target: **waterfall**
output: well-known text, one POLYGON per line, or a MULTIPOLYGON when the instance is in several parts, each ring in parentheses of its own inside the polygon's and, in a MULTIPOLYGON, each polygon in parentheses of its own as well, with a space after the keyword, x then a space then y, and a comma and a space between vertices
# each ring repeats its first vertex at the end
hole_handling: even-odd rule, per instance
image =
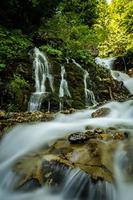
MULTIPOLYGON (((116 80, 120 82, 123 82, 123 84, 127 89, 130 93, 131 94, 133 94, 133 78, 132 78, 127 74, 126 73, 114 70, 112 70, 113 64, 116 58, 100 58, 99 57, 95 58, 96 65, 97 64, 110 70, 112 77, 116 80)), ((124 61, 125 70, 126 72, 126 69, 125 60, 122 61, 124 61)))
POLYGON ((65 76, 66 74, 65 68, 62 64, 61 69, 61 79, 59 91, 60 104, 61 105, 59 106, 61 111, 63 108, 63 102, 62 101, 64 97, 68 97, 71 98, 71 95, 68 87, 68 83, 65 76))
POLYGON ((72 62, 79 68, 83 71, 83 77, 84 87, 85 99, 85 103, 87 107, 91 105, 89 104, 96 105, 97 105, 97 103, 95 99, 95 95, 94 95, 93 91, 90 90, 87 85, 87 80, 89 80, 89 73, 83 68, 82 67, 82 66, 73 59, 72 58, 72 62))
POLYGON ((93 183, 91 179, 87 174, 78 169, 70 171, 70 172, 65 183, 63 190, 63 197, 65 197, 67 199, 78 199, 97 200, 115 200, 115 190, 111 183, 105 182, 103 182, 99 180, 97 183, 93 183))
POLYGON ((35 91, 31 96, 29 103, 28 110, 32 112, 40 110, 43 99, 48 96, 48 92, 46 86, 47 88, 46 81, 48 80, 51 90, 52 93, 54 91, 53 82, 53 77, 50 71, 50 64, 48 62, 46 55, 37 48, 35 46, 34 53, 33 68, 34 72, 35 82, 35 91))
POLYGON ((117 58, 104 58, 96 57, 95 59, 95 63, 106 68, 111 70, 113 66, 114 62, 116 59, 117 58))

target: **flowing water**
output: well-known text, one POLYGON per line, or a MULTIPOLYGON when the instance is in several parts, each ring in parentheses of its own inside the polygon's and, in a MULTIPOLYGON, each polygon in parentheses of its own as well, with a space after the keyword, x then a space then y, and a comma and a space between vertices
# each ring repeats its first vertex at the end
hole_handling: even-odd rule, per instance
POLYGON ((96 64, 101 65, 101 66, 111 70, 113 66, 114 62, 116 59, 117 58, 104 58, 96 57, 95 60, 96 64))
POLYGON ((71 95, 68 87, 68 83, 66 79, 66 73, 65 68, 62 64, 61 69, 61 79, 59 91, 60 105, 60 110, 64 109, 63 108, 63 102, 62 101, 64 97, 69 98, 71 98, 71 95))
MULTIPOLYGON (((116 80, 120 82, 123 82, 123 84, 127 89, 130 93, 131 94, 133 94, 133 78, 132 78, 128 75, 126 73, 114 70, 112 70, 114 61, 115 61, 115 58, 101 58, 97 57, 95 60, 96 64, 97 64, 106 68, 110 70, 112 77, 116 80)), ((123 57, 124 67, 125 72, 127 71, 125 61, 123 57)))
POLYGON ((79 68, 83 71, 83 79, 84 85, 85 99, 85 103, 87 107, 91 105, 92 103, 93 106, 97 105, 97 103, 95 99, 95 95, 94 95, 93 91, 91 91, 88 87, 87 80, 89 80, 90 79, 89 74, 83 67, 82 69, 82 66, 73 59, 72 58, 72 62, 79 68))
MULTIPOLYGON (((19 125, 12 129, 9 133, 5 135, 0 144, 0 200, 42 200, 46 199, 55 200, 83 200, 81 199, 90 200, 132 200, 133 194, 133 159, 132 157, 133 143, 132 139, 133 135, 133 100, 129 100, 124 102, 110 102, 99 108, 106 107, 110 109, 110 113, 106 117, 92 118, 91 115, 97 109, 88 108, 69 115, 58 114, 54 120, 50 122, 44 122, 33 124, 25 124, 19 125), (86 126, 90 126, 96 128, 106 128, 110 127, 117 128, 118 132, 120 130, 127 131, 131 139, 120 144, 120 145, 114 157, 114 171, 115 183, 111 184, 105 181, 100 181, 100 180, 95 183, 93 183, 90 177, 84 172, 79 169, 75 169, 66 171, 66 177, 62 183, 61 187, 58 191, 54 192, 49 188, 45 187, 36 190, 31 192, 17 191, 13 191, 13 188, 19 178, 12 170, 13 165, 23 156, 43 146, 48 143, 52 142, 60 138, 67 136, 72 133, 79 132, 84 132, 86 126)), ((69 92, 65 89, 66 85, 65 74, 65 68, 62 66, 61 70, 62 84, 60 92, 60 97, 63 97, 67 91, 69 95, 69 92)))
MULTIPOLYGON (((16 126, 10 133, 5 136, 1 142, 0 147, 0 200, 39 200, 48 199, 59 200, 72 199, 79 200, 77 199, 98 200, 120 200, 118 199, 126 200, 127 195, 130 197, 133 193, 130 188, 133 187, 133 180, 130 180, 130 187, 128 185, 124 179, 122 179, 122 187, 121 185, 121 181, 119 181, 119 177, 124 176, 123 173, 116 173, 122 170, 119 166, 119 160, 122 156, 118 153, 116 156, 116 165, 118 170, 115 170, 116 174, 116 186, 99 180, 95 185, 85 173, 78 169, 67 171, 66 178, 62 184, 62 189, 55 193, 54 193, 49 189, 45 187, 31 192, 13 192, 12 189, 18 179, 17 175, 12 171, 12 167, 19 158, 24 155, 40 147, 49 142, 68 135, 75 132, 83 132, 88 125, 95 128, 98 127, 115 127, 119 130, 124 130, 131 134, 132 138, 133 128, 133 101, 132 100, 121 103, 115 102, 111 102, 103 106, 110 108, 111 112, 105 117, 95 118, 91 118, 91 113, 97 109, 88 109, 69 115, 58 114, 54 121, 48 122, 44 122, 36 124, 28 125, 30 124, 20 125, 16 126), (128 195, 126 189, 123 191, 123 185, 128 189, 128 195)), ((132 200, 130 198, 127 200, 132 200)))
POLYGON ((40 110, 43 99, 47 97, 48 96, 47 85, 46 86, 47 80, 48 80, 51 90, 50 92, 52 92, 54 91, 53 82, 53 77, 51 72, 50 65, 48 62, 46 55, 37 48, 36 49, 35 47, 33 56, 34 58, 33 62, 33 66, 35 81, 35 91, 31 96, 29 103, 28 110, 32 112, 40 110))

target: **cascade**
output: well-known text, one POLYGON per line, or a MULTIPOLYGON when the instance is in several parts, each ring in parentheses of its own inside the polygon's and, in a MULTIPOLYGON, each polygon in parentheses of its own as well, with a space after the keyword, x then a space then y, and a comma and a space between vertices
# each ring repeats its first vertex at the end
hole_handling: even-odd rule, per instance
POLYGON ((33 68, 34 72, 35 82, 35 91, 31 96, 29 103, 28 110, 32 112, 40 110, 43 99, 48 96, 48 92, 46 86, 46 81, 48 80, 51 90, 52 93, 54 91, 53 82, 53 77, 50 71, 50 66, 47 59, 46 55, 37 48, 35 46, 34 53, 33 68))
MULTIPOLYGON (((116 186, 105 181, 97 181, 97 183, 93 183, 88 175, 84 172, 79 169, 75 169, 69 170, 65 173, 66 177, 58 191, 55 192, 46 187, 37 189, 30 192, 18 191, 13 191, 12 189, 18 180, 19 178, 14 171, 12 167, 22 156, 44 146, 46 144, 50 144, 50 142, 69 135, 71 133, 85 131, 85 127, 89 125, 94 128, 100 127, 105 128, 112 127, 116 127, 120 130, 123 129, 129 132, 129 130, 132 138, 133 134, 133 126, 132 122, 133 112, 133 100, 132 100, 121 103, 115 102, 111 102, 104 105, 105 107, 110 108, 110 113, 106 117, 94 118, 91 117, 91 113, 98 109, 87 109, 83 111, 79 111, 70 115, 66 115, 58 114, 55 120, 49 122, 34 124, 27 125, 25 124, 19 125, 12 129, 9 133, 5 135, 0 144, 0 199, 5 200, 43 200, 45 196, 46 199, 57 200, 63 200, 67 199, 76 200, 82 199, 93 200, 120 200, 118 199, 124 200, 128 198, 128 200, 132 200, 133 191, 132 193, 133 182, 132 178, 129 174, 133 172, 129 169, 128 174, 123 172, 127 169, 128 171, 128 161, 124 152, 118 150, 119 154, 116 153, 116 162, 114 166, 116 174, 113 176, 116 180, 116 186), (127 176, 131 177, 130 181, 125 181, 127 176)), ((129 148, 129 153, 132 160, 132 149, 129 148)))
MULTIPOLYGON (((96 64, 97 64, 110 70, 112 77, 116 80, 120 82, 123 82, 123 84, 127 89, 130 93, 131 94, 133 94, 133 78, 132 78, 128 75, 126 73, 114 70, 112 70, 113 64, 115 60, 115 58, 104 58, 96 57, 95 60, 96 64)), ((125 71, 127 71, 126 68, 125 61, 123 57, 124 67, 125 65, 125 71)))
POLYGON ((115 154, 114 172, 116 177, 116 182, 118 189, 118 198, 122 200, 129 199, 127 200, 132 200, 133 196, 133 191, 132 193, 133 185, 133 178, 132 174, 133 168, 133 156, 132 158, 133 143, 132 139, 128 144, 124 143, 121 143, 115 154))
POLYGON ((88 74, 87 70, 83 69, 82 66, 73 59, 72 58, 72 62, 79 68, 83 71, 83 77, 84 87, 85 99, 85 103, 87 107, 90 106, 90 102, 92 105, 96 105, 97 103, 95 99, 95 95, 94 94, 92 90, 91 92, 90 88, 89 90, 87 84, 87 80, 89 80, 89 72, 88 74))
POLYGON ((95 63, 106 68, 111 70, 113 66, 113 64, 116 59, 117 58, 104 58, 96 57, 95 59, 95 63))
POLYGON ((62 64, 61 69, 61 79, 59 91, 60 104, 61 105, 59 106, 61 111, 63 108, 63 104, 62 100, 64 97, 68 97, 71 98, 71 95, 68 87, 68 83, 65 76, 66 74, 65 68, 62 64))

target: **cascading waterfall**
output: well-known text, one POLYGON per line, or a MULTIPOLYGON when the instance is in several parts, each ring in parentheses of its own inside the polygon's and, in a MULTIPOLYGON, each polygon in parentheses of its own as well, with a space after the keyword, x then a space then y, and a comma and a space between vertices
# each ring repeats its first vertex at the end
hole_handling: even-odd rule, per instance
POLYGON ((59 106, 61 111, 63 108, 63 104, 62 100, 64 97, 68 97, 71 98, 71 95, 68 87, 68 83, 65 77, 66 73, 65 68, 62 64, 61 69, 61 79, 59 91, 60 104, 61 105, 59 106))
POLYGON ((46 83, 47 79, 48 79, 50 87, 52 92, 54 91, 53 82, 53 77, 50 71, 50 66, 47 59, 46 55, 37 48, 35 46, 34 53, 33 68, 34 72, 35 82, 35 87, 36 91, 32 94, 29 103, 28 110, 32 112, 40 110, 41 106, 43 100, 48 94, 46 87, 46 83))
POLYGON ((86 106, 89 106, 90 104, 90 102, 94 105, 98 104, 97 103, 95 99, 95 97, 93 91, 89 90, 87 87, 87 79, 89 78, 89 74, 86 70, 84 73, 84 84, 85 96, 86 106))
MULTIPOLYGON (((66 178, 62 184, 62 189, 55 193, 51 192, 47 187, 41 188, 31 192, 18 191, 16 192, 12 190, 13 186, 14 186, 18 179, 17 175, 13 172, 12 167, 17 161, 20 157, 43 146, 51 141, 61 138, 68 135, 72 133, 84 131, 86 126, 107 128, 110 127, 115 127, 119 130, 123 130, 130 132, 132 138, 133 129, 133 125, 132 121, 133 115, 133 100, 132 100, 121 103, 115 102, 108 103, 103 106, 110 108, 110 113, 106 117, 94 118, 90 117, 92 112, 96 111, 96 109, 88 109, 74 113, 70 115, 65 115, 59 114, 55 120, 50 122, 41 123, 30 125, 19 125, 17 126, 7 134, 5 136, 0 144, 0 199, 5 200, 43 200, 44 198, 54 200, 63 200, 67 199, 74 200, 84 199, 91 200, 125 200, 128 196, 132 197, 133 193, 131 188, 133 187, 133 179, 130 180, 130 189, 127 182, 123 178, 121 181, 125 188, 129 189, 130 194, 121 186, 121 182, 116 181, 117 187, 114 185, 99 180, 96 184, 92 183, 89 177, 83 172, 77 169, 71 171, 66 174, 66 178)), ((124 161, 121 163, 123 168, 118 169, 120 170, 124 170, 125 165, 128 165, 124 157, 124 161)), ((114 177, 118 180, 119 178, 117 172, 114 177)), ((115 166, 119 167, 119 162, 115 162, 115 166)), ((126 176, 123 172, 121 176, 126 176)), ((132 198, 127 199, 132 200, 132 198)))
MULTIPOLYGON (((120 82, 123 82, 123 84, 127 89, 130 93, 131 94, 133 94, 133 78, 132 78, 128 75, 125 73, 119 71, 113 70, 112 71, 113 64, 115 60, 115 58, 101 58, 97 57, 95 60, 96 64, 97 64, 110 70, 111 74, 113 78, 120 82)), ((124 67, 125 65, 125 63, 124 61, 124 67)), ((125 67, 125 71, 126 71, 126 67, 125 67)))
POLYGON ((89 72, 88 74, 87 70, 83 69, 82 66, 73 59, 72 58, 72 62, 79 68, 83 71, 83 76, 84 80, 83 78, 84 85, 85 99, 85 103, 87 107, 91 105, 89 104, 96 105, 97 105, 97 103, 95 99, 95 95, 94 94, 92 90, 91 92, 90 88, 89 90, 87 84, 87 80, 89 80, 89 72))

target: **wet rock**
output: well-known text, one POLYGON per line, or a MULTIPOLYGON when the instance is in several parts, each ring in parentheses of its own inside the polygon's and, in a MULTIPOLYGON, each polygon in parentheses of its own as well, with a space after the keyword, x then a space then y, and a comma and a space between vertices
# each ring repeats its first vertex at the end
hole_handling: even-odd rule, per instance
POLYGON ((121 132, 114 128, 100 129, 102 128, 98 128, 94 129, 95 134, 97 134, 97 138, 103 140, 123 140, 127 138, 127 137, 124 132, 121 132))
POLYGON ((61 163, 57 161, 52 161, 50 162, 45 160, 42 164, 42 171, 43 183, 49 186, 54 186, 54 187, 58 186, 62 184, 66 176, 66 174, 68 170, 68 166, 61 163))
POLYGON ((130 68, 128 71, 128 75, 131 77, 133 77, 133 68, 130 68))
POLYGON ((88 140, 94 138, 96 138, 94 133, 90 131, 86 131, 87 132, 83 133, 78 132, 80 133, 75 133, 68 136, 68 139, 71 144, 80 144, 84 143, 88 140))
POLYGON ((38 180, 34 178, 33 178, 29 180, 22 185, 21 186, 20 188, 17 188, 17 190, 22 191, 26 191, 26 192, 35 190, 41 187, 41 186, 38 180))
POLYGON ((66 114, 71 114, 77 111, 75 110, 77 109, 71 108, 70 109, 62 111, 61 112, 61 113, 66 114))
POLYGON ((33 153, 22 158, 17 162, 13 169, 15 173, 21 176, 21 178, 18 182, 15 188, 23 189, 27 188, 27 184, 29 184, 32 190, 32 185, 30 181, 34 179, 38 181, 38 183, 42 186, 44 185, 57 187, 62 185, 62 183, 66 176, 67 172, 72 169, 77 168, 81 170, 87 174, 96 182, 100 180, 104 180, 108 182, 113 182, 113 165, 112 167, 114 153, 118 146, 118 141, 103 142, 94 138, 81 143, 71 143, 67 141, 69 140, 63 139, 57 140, 54 144, 45 149, 38 150, 37 152, 33 153))
POLYGON ((106 116, 110 113, 110 109, 105 107, 104 107, 102 108, 101 108, 92 113, 91 117, 92 115, 92 118, 100 117, 104 117, 106 116))
POLYGON ((5 118, 6 114, 5 111, 1 110, 0 111, 0 120, 5 118))
POLYGON ((26 156, 17 162, 13 169, 13 172, 17 173, 17 175, 21 177, 20 179, 14 187, 14 189, 25 190, 27 190, 27 186, 28 188, 28 190, 37 189, 39 187, 43 185, 52 186, 57 186, 61 184, 66 175, 66 173, 67 169, 71 168, 72 165, 67 160, 63 159, 58 155, 51 154, 44 150, 43 150, 28 156, 26 156), (36 181, 34 185, 33 180, 37 180, 36 181))
POLYGON ((106 132, 104 130, 100 128, 96 128, 95 130, 94 128, 94 132, 97 134, 101 134, 106 132))
POLYGON ((124 134, 125 133, 120 132, 116 132, 114 135, 114 139, 119 140, 124 140, 126 138, 124 134))
POLYGON ((9 131, 7 130, 13 127, 18 124, 28 122, 35 122, 48 121, 52 121, 50 120, 54 119, 55 115, 54 113, 50 113, 36 112, 15 112, 7 113, 7 114, 3 112, 1 112, 1 117, 2 115, 0 122, 0 139, 2 138, 6 131, 7 132, 9 131))
POLYGON ((103 133, 99 135, 98 138, 102 140, 107 140, 105 141, 113 139, 113 136, 107 133, 103 133))

